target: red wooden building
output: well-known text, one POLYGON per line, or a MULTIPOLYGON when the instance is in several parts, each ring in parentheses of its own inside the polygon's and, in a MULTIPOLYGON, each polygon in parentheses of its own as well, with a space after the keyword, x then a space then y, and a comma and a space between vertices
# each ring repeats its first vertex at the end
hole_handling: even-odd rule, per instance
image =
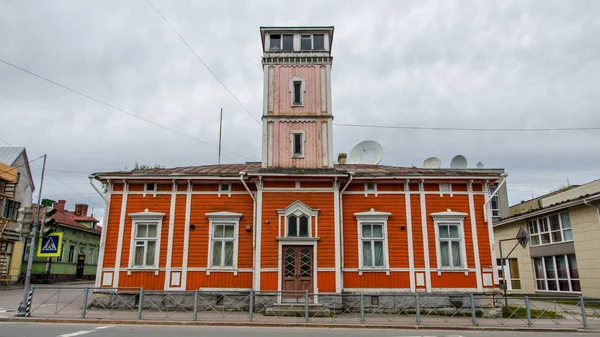
POLYGON ((308 291, 312 293, 449 291, 482 292, 498 284, 495 267, 489 185, 503 179, 503 170, 479 169, 430 169, 357 164, 334 164, 332 127, 331 78, 333 27, 261 27, 263 47, 264 93, 262 162, 99 173, 92 176, 108 186, 106 222, 103 232, 96 284, 103 287, 141 287, 156 290, 205 290, 308 291))

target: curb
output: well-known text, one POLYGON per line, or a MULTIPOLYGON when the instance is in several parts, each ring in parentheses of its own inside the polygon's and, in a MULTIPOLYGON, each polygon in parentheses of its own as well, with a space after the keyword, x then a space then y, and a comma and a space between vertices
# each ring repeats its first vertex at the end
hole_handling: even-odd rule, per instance
POLYGON ((155 321, 133 320, 113 320, 91 319, 65 319, 43 318, 30 318, 12 317, 10 318, 0 318, 0 322, 35 323, 78 324, 143 325, 150 325, 155 326, 159 325, 170 326, 216 326, 239 327, 268 327, 272 328, 293 327, 311 328, 346 329, 355 329, 410 330, 449 330, 472 331, 490 331, 513 332, 540 332, 563 333, 599 333, 600 330, 595 330, 571 328, 548 328, 494 327, 451 326, 443 326, 387 325, 340 324, 306 323, 283 323, 241 322, 211 322, 189 321, 155 321))

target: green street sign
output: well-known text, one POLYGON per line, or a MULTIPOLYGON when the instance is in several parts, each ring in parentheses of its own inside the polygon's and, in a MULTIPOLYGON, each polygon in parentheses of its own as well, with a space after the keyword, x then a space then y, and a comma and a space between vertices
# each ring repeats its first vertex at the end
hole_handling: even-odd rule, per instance
POLYGON ((53 207, 54 201, 50 199, 42 199, 41 205, 47 207, 53 207))

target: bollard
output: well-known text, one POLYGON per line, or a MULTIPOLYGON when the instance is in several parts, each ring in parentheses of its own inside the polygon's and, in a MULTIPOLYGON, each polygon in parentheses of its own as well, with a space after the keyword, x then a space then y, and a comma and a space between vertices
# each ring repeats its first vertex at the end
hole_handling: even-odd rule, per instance
POLYGON ((254 292, 255 291, 251 290, 249 296, 250 296, 249 301, 249 320, 251 323, 253 319, 254 301, 254 292))
POLYGON ((144 288, 142 287, 140 287, 138 305, 138 315, 137 319, 140 320, 142 319, 143 298, 144 294, 144 288))
POLYGON ((585 304, 583 296, 580 296, 580 303, 582 319, 582 323, 584 328, 587 329, 588 327, 587 317, 586 315, 585 308, 585 304))
POLYGON ((420 325, 421 321, 420 314, 420 303, 419 294, 417 293, 415 294, 416 306, 416 325, 420 325))
POLYGON ((193 320, 196 321, 197 321, 198 311, 198 299, 199 291, 197 288, 194 293, 194 298, 193 315, 193 320))
POLYGON ((471 310, 472 322, 473 326, 476 326, 477 324, 476 309, 475 305, 474 296, 472 292, 470 295, 471 306, 471 310))
POLYGON ((32 286, 30 286, 27 298, 26 306, 26 310, 25 317, 29 317, 31 316, 31 312, 32 300, 35 286, 34 288, 33 284, 32 286))
POLYGON ((360 320, 363 325, 365 321, 364 312, 364 294, 360 294, 360 320))
POLYGON ((532 326, 531 315, 529 298, 527 295, 525 298, 526 311, 527 323, 528 327, 530 327, 532 326))
POLYGON ((309 320, 309 297, 308 290, 305 290, 305 321, 308 322, 309 320))
POLYGON ((82 308, 81 311, 81 318, 84 319, 85 319, 87 306, 88 296, 89 291, 89 287, 86 287, 84 291, 83 302, 82 308))

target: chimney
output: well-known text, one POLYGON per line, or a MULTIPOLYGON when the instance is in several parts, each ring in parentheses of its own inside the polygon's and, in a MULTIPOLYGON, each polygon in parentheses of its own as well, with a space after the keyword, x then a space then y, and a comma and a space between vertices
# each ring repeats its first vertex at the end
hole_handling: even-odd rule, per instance
POLYGON ((86 204, 81 204, 80 216, 85 217, 87 217, 88 213, 88 205, 86 204))
POLYGON ((58 202, 54 202, 53 207, 53 208, 57 210, 57 212, 61 212, 61 213, 65 211, 65 208, 66 200, 58 200, 58 202))
POLYGON ((338 163, 342 165, 345 165, 346 163, 347 154, 345 153, 339 153, 338 158, 338 163))
POLYGON ((81 210, 82 206, 81 204, 77 204, 76 203, 75 208, 74 212, 73 212, 75 216, 81 216, 81 210))

